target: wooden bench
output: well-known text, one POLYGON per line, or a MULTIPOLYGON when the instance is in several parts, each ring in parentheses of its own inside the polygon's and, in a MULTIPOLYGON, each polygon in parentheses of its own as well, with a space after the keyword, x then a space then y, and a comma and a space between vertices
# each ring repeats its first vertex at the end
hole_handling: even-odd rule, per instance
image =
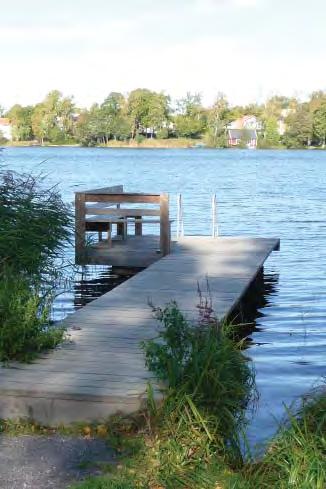
POLYGON ((157 194, 125 193, 122 186, 117 186, 76 193, 75 201, 76 217, 76 260, 85 255, 86 237, 86 231, 98 232, 100 242, 101 241, 103 232, 107 232, 109 246, 112 246, 112 229, 115 224, 117 227, 117 235, 124 239, 128 237, 128 223, 135 223, 135 236, 142 236, 143 232, 143 224, 160 224, 160 249, 163 255, 170 253, 170 226, 172 221, 169 220, 169 200, 167 194, 157 194), (145 207, 137 208, 137 204, 151 205, 156 206, 151 208, 145 207), (123 208, 122 204, 126 205, 131 204, 136 205, 123 208))
POLYGON ((117 235, 121 236, 123 240, 127 238, 127 220, 123 217, 109 217, 103 216, 103 218, 93 217, 86 217, 86 231, 97 231, 99 236, 99 241, 103 241, 102 233, 107 231, 107 241, 109 246, 112 246, 112 225, 115 224, 117 225, 117 235))

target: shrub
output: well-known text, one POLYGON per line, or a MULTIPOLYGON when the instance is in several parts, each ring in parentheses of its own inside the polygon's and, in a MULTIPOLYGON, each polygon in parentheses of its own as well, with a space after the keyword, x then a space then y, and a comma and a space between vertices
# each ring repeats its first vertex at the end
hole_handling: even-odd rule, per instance
POLYGON ((245 421, 245 411, 255 392, 254 373, 247 360, 241 351, 241 343, 237 343, 229 336, 227 327, 216 323, 191 325, 179 310, 176 303, 171 303, 165 309, 158 311, 163 327, 160 331, 158 339, 149 341, 143 344, 145 351, 147 367, 160 379, 167 382, 169 390, 168 399, 173 399, 173 405, 177 401, 176 405, 188 405, 187 409, 194 413, 198 412, 198 419, 208 417, 210 426, 214 425, 212 439, 218 448, 232 447, 233 455, 240 456, 238 441, 238 433, 245 421))
POLYGON ((52 326, 50 322, 49 315, 51 304, 51 295, 40 295, 40 291, 36 288, 31 286, 30 282, 22 276, 6 271, 1 273, 0 284, 0 361, 7 361, 13 359, 27 361, 31 359, 39 352, 43 350, 55 347, 62 339, 63 335, 63 330, 52 326))
POLYGON ((63 331, 52 326, 50 322, 50 309, 52 298, 52 293, 59 270, 58 260, 70 236, 71 215, 68 208, 62 201, 56 188, 45 189, 42 185, 42 178, 37 178, 30 175, 21 175, 8 171, 1 171, 0 176, 0 361, 13 359, 28 360, 42 350, 56 346, 63 336, 63 331))
MULTIPOLYGON (((148 408, 141 414, 145 420, 138 428, 138 433, 134 434, 134 442, 138 449, 130 451, 130 434, 126 422, 122 421, 120 429, 111 423, 109 431, 119 440, 118 434, 124 433, 124 441, 128 440, 128 447, 125 451, 126 463, 118 472, 77 486, 84 489, 100 487, 104 489, 119 488, 122 480, 127 484, 131 479, 135 488, 198 489, 217 489, 226 461, 234 465, 242 462, 239 448, 237 432, 244 422, 244 411, 253 393, 254 378, 252 370, 240 350, 241 345, 229 338, 227 328, 217 325, 216 322, 202 321, 195 325, 190 324, 179 310, 176 303, 170 303, 165 309, 156 311, 162 323, 162 328, 157 339, 143 343, 147 364, 157 377, 165 382, 164 400, 160 405, 155 402, 152 387, 148 388, 148 408)), ((208 318, 206 314, 201 314, 201 318, 208 318)))
POLYGON ((136 143, 139 144, 143 143, 146 139, 146 137, 145 136, 141 134, 137 134, 135 138, 136 143))
POLYGON ((43 178, 29 175, 22 175, 9 171, 1 171, 0 176, 0 269, 7 266, 19 273, 40 276, 47 272, 49 273, 55 268, 54 261, 60 255, 70 235, 71 215, 68 206, 64 204, 56 188, 43 188, 43 178))
POLYGON ((169 137, 169 129, 167 128, 162 128, 157 131, 156 136, 159 139, 168 139, 169 137))

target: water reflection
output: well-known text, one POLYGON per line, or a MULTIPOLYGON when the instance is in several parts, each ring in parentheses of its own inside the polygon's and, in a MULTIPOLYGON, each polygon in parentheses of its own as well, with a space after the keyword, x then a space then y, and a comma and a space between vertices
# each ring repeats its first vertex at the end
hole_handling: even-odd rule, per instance
POLYGON ((284 293, 279 274, 270 269, 260 275, 246 295, 245 299, 242 304, 241 319, 251 324, 250 328, 245 332, 247 336, 248 348, 246 353, 252 361, 256 372, 256 382, 259 395, 258 405, 247 431, 247 438, 253 453, 261 451, 266 443, 274 434, 285 415, 285 406, 294 408, 300 402, 300 398, 321 382, 324 370, 325 348, 325 333, 320 330, 320 324, 321 316, 325 317, 325 304, 318 295, 311 299, 309 312, 305 309, 304 315, 299 296, 293 294, 284 293))
POLYGON ((264 314, 260 311, 272 302, 271 296, 276 292, 279 278, 278 273, 272 273, 266 274, 263 268, 261 268, 256 277, 244 295, 241 301, 233 311, 228 320, 234 324, 241 324, 246 326, 241 328, 241 330, 243 337, 246 337, 248 342, 252 341, 250 334, 261 330, 261 327, 258 325, 256 320, 264 314))
POLYGON ((140 270, 128 268, 116 268, 108 266, 95 266, 90 265, 76 268, 72 281, 67 281, 64 286, 62 291, 58 294, 54 302, 52 310, 52 316, 54 321, 58 321, 62 320, 68 315, 116 287, 137 273, 140 270))

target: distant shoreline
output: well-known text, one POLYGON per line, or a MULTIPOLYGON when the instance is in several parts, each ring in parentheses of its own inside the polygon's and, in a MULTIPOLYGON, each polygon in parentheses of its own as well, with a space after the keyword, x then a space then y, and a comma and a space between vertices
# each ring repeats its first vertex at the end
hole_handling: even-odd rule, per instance
MULTIPOLYGON (((224 148, 218 147, 214 147, 207 145, 200 139, 190 139, 184 138, 174 139, 146 139, 140 142, 132 141, 127 143, 123 141, 111 141, 107 144, 100 144, 93 146, 84 146, 78 143, 64 144, 60 144, 46 143, 42 145, 33 141, 11 142, 3 144, 0 144, 0 148, 39 147, 55 147, 88 148, 102 148, 125 149, 204 149, 226 149, 236 151, 236 150, 247 149, 242 147, 228 147, 224 148)), ((255 150, 305 150, 324 150, 323 148, 311 146, 310 147, 294 148, 287 148, 284 146, 279 146, 277 147, 259 147, 255 150)))
POLYGON ((4 147, 91 147, 114 148, 133 148, 131 149, 140 148, 160 149, 169 148, 171 149, 176 148, 188 148, 200 146, 201 147, 208 147, 199 139, 176 138, 164 139, 156 139, 146 139, 140 142, 134 141, 127 142, 123 141, 111 141, 107 144, 100 144, 93 146, 84 146, 78 143, 64 144, 60 144, 46 143, 42 145, 32 141, 10 142, 1 145, 4 147))

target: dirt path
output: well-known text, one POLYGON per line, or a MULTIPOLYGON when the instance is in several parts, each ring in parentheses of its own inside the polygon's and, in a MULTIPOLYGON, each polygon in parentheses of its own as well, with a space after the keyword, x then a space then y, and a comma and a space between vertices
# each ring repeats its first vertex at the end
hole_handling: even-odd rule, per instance
POLYGON ((104 441, 97 439, 89 439, 56 435, 48 436, 25 436, 13 437, 5 435, 0 435, 0 489, 66 489, 71 483, 82 479, 90 475, 101 474, 99 467, 95 462, 112 462, 115 458, 112 450, 108 449, 104 441))

